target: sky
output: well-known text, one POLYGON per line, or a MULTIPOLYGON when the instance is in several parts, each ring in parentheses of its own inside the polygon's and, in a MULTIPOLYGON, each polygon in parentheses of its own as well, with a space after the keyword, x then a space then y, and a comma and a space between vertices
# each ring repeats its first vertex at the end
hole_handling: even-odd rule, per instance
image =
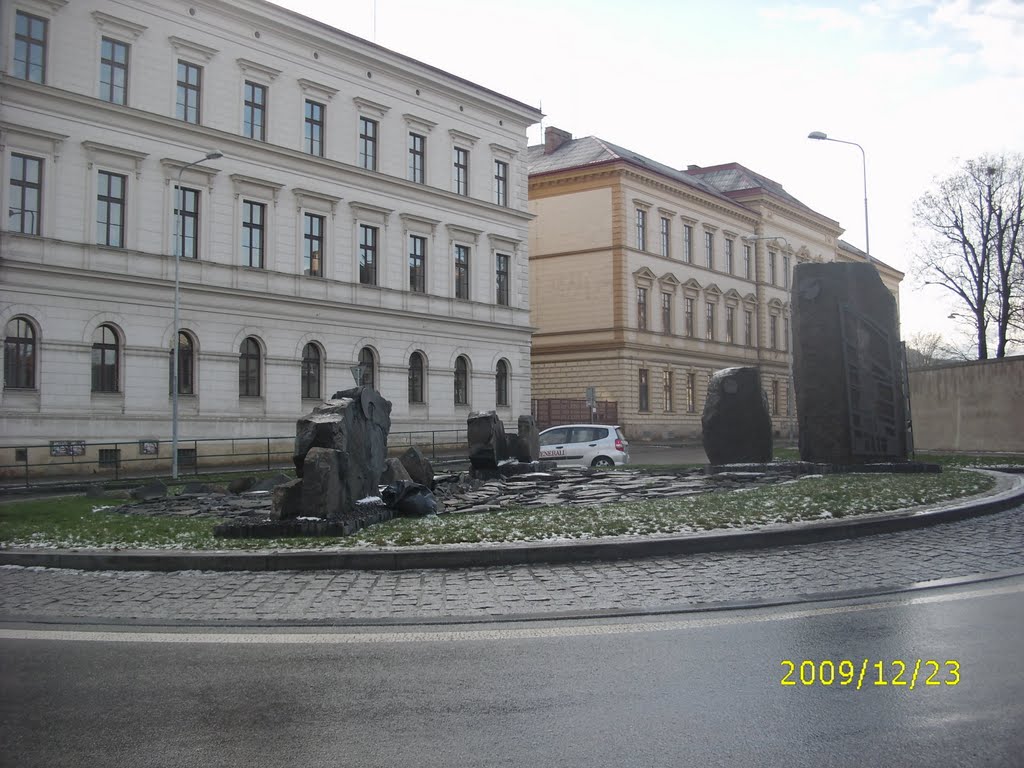
POLYGON ((924 237, 913 227, 912 204, 962 161, 979 155, 1024 152, 1024 0, 875 0, 868 2, 799 3, 745 0, 408 0, 272 0, 279 4, 543 110, 545 121, 529 130, 530 144, 539 143, 545 126, 557 126, 578 137, 597 136, 674 167, 738 162, 781 183, 788 192, 845 228, 844 241, 865 248, 864 167, 858 147, 806 138, 812 130, 861 145, 866 161, 869 236, 873 256, 907 273, 900 290, 902 338, 938 331, 951 342, 964 337, 947 316, 957 309, 949 292, 923 286, 913 267, 915 253, 924 237))

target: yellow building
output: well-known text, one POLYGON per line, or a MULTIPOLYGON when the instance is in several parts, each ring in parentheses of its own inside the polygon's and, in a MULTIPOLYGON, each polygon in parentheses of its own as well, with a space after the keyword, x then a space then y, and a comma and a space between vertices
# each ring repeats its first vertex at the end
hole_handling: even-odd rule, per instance
MULTIPOLYGON (((531 359, 534 411, 542 416, 551 402, 584 399, 587 388, 593 387, 597 401, 616 404, 607 415, 622 425, 631 439, 697 437, 708 383, 713 371, 732 366, 759 366, 777 435, 795 434, 795 411, 791 394, 790 315, 789 291, 794 266, 801 261, 865 261, 866 254, 839 240, 843 230, 839 223, 807 207, 775 182, 736 163, 680 171, 595 137, 577 138, 549 126, 544 144, 528 148, 529 206, 535 218, 530 227, 530 306, 534 332, 531 359)), ((882 279, 896 296, 902 273, 876 261, 882 279)))

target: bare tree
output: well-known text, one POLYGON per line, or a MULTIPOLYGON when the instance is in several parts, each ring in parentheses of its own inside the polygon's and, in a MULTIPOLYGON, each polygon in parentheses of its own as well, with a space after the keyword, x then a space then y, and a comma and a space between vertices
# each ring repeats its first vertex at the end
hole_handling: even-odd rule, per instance
POLYGON ((977 358, 989 358, 989 332, 994 329, 995 357, 1004 357, 1008 344, 1020 342, 1024 335, 1024 228, 1024 155, 984 156, 966 161, 957 172, 936 182, 936 187, 918 199, 914 209, 915 222, 925 232, 925 239, 916 260, 915 267, 923 284, 941 286, 954 294, 963 305, 977 341, 977 358))

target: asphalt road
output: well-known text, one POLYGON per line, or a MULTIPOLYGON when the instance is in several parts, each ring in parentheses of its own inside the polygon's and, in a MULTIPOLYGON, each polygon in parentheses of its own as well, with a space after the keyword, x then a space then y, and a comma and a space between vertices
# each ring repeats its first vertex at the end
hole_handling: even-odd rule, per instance
POLYGON ((400 630, 362 629, 199 630, 182 628, 154 633, 123 627, 105 631, 91 627, 0 627, 0 763, 12 766, 204 766, 306 766, 572 766, 629 768, 636 766, 1011 766, 1024 764, 1024 661, 1019 651, 1024 622, 1024 576, 976 585, 859 601, 637 620, 550 622, 400 630), (800 663, 815 661, 815 675, 846 659, 831 686, 799 684, 800 663), (899 672, 894 660, 906 661, 905 685, 874 685, 880 672, 890 684, 899 672), (782 686, 783 659, 794 660, 796 685, 782 686), (918 658, 924 667, 909 686, 918 658))

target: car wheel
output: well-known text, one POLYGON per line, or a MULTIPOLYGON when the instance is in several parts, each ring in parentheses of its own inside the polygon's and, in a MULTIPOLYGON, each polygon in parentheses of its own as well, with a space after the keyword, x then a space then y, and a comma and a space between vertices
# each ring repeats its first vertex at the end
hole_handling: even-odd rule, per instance
POLYGON ((591 466, 597 468, 607 468, 614 467, 614 462, 611 458, 604 456, 599 456, 592 460, 591 466))

